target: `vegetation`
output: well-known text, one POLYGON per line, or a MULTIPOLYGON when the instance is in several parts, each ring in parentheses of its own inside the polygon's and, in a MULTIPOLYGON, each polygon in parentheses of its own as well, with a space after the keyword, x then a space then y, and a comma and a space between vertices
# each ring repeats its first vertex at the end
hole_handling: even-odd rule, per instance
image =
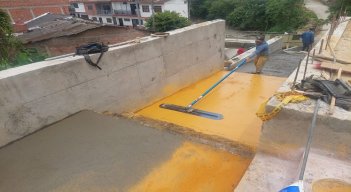
POLYGON ((339 16, 340 13, 344 14, 346 11, 347 16, 351 16, 351 1, 347 0, 334 0, 330 2, 329 8, 330 14, 331 12, 330 17, 337 16, 335 17, 339 16))
POLYGON ((5 69, 35 62, 44 60, 46 57, 46 55, 39 53, 33 49, 25 49, 19 40, 13 35, 12 26, 9 16, 4 11, 0 10, 0 71, 5 69))
POLYGON ((192 23, 185 17, 180 16, 180 14, 175 12, 166 11, 164 12, 155 14, 148 19, 146 24, 146 28, 154 32, 164 32, 184 27, 188 26, 192 23))
POLYGON ((306 10, 301 0, 193 0, 191 10, 191 16, 195 18, 207 19, 208 20, 220 18, 226 20, 229 26, 245 30, 259 30, 263 31, 286 32, 295 30, 311 22, 318 23, 318 20, 314 13, 306 10))

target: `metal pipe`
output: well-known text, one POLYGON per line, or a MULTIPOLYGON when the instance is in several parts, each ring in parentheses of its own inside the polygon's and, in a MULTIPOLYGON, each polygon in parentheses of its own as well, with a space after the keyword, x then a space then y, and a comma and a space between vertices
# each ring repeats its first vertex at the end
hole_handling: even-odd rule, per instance
POLYGON ((246 59, 244 59, 240 61, 237 66, 223 77, 208 89, 201 95, 196 99, 190 103, 187 107, 189 109, 190 109, 197 103, 201 100, 209 93, 215 88, 228 77, 233 73, 237 71, 240 67, 246 63, 246 59))
POLYGON ((295 90, 296 81, 297 79, 301 64, 302 63, 302 59, 300 59, 298 65, 294 80, 292 85, 291 90, 295 90))
POLYGON ((303 80, 304 80, 306 75, 308 63, 310 54, 310 50, 309 49, 308 54, 306 60, 305 68, 303 76, 303 80))
POLYGON ((299 180, 303 180, 306 167, 308 157, 311 146, 313 135, 314 129, 315 129, 318 112, 320 104, 320 99, 318 99, 315 107, 312 121, 311 126, 309 129, 308 134, 308 139, 306 143, 305 150, 303 156, 303 160, 302 165, 300 170, 299 179, 299 180))
POLYGON ((322 49, 324 44, 324 38, 323 40, 322 38, 321 43, 319 51, 319 55, 320 54, 322 53, 322 49))

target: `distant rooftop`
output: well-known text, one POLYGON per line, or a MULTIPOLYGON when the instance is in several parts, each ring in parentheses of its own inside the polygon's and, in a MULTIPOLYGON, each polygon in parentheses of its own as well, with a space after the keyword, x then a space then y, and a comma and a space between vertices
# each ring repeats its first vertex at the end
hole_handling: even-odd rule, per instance
POLYGON ((80 33, 90 29, 101 27, 101 24, 90 21, 80 19, 62 15, 51 14, 47 14, 43 16, 33 20, 27 23, 29 29, 31 28, 33 29, 19 36, 19 37, 23 43, 37 42, 40 41, 52 38, 67 36, 80 33))
POLYGON ((46 13, 25 22, 23 22, 27 25, 28 29, 34 28, 38 26, 43 24, 44 23, 54 21, 58 19, 60 19, 69 18, 73 16, 58 14, 46 13))

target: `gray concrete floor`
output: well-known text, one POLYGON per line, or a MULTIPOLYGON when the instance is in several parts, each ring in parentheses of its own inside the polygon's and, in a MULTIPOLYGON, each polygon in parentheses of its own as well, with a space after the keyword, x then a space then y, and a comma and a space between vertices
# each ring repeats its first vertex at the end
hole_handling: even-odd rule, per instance
MULTIPOLYGON (((269 55, 269 59, 265 65, 263 69, 262 74, 265 75, 283 77, 288 77, 295 70, 298 65, 299 61, 307 55, 303 54, 289 54, 282 51, 279 51, 269 55)), ((249 73, 251 72, 255 72, 255 67, 253 62, 244 65, 237 71, 241 72, 245 72, 249 73)), ((299 69, 302 70, 304 69, 299 69)))
POLYGON ((169 158, 173 151, 182 144, 183 140, 180 136, 174 135, 154 129, 145 127, 133 121, 108 117, 87 111, 83 111, 75 115, 0 149, 0 192, 14 192, 69 191, 76 187, 77 191, 107 191, 106 187, 112 188, 118 191, 124 191, 149 173, 152 168, 169 158), (70 185, 69 189, 65 189, 66 185, 70 185))

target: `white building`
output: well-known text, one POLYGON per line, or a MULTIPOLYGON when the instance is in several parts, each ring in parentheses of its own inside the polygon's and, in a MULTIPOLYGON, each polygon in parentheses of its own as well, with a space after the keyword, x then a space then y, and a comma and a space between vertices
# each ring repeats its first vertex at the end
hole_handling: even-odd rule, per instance
POLYGON ((178 13, 182 16, 188 18, 188 0, 70 0, 71 4, 71 8, 75 11, 73 14, 77 16, 85 19, 89 19, 97 21, 101 23, 115 25, 123 26, 127 26, 144 25, 147 19, 154 13, 168 11, 174 11, 178 13))

